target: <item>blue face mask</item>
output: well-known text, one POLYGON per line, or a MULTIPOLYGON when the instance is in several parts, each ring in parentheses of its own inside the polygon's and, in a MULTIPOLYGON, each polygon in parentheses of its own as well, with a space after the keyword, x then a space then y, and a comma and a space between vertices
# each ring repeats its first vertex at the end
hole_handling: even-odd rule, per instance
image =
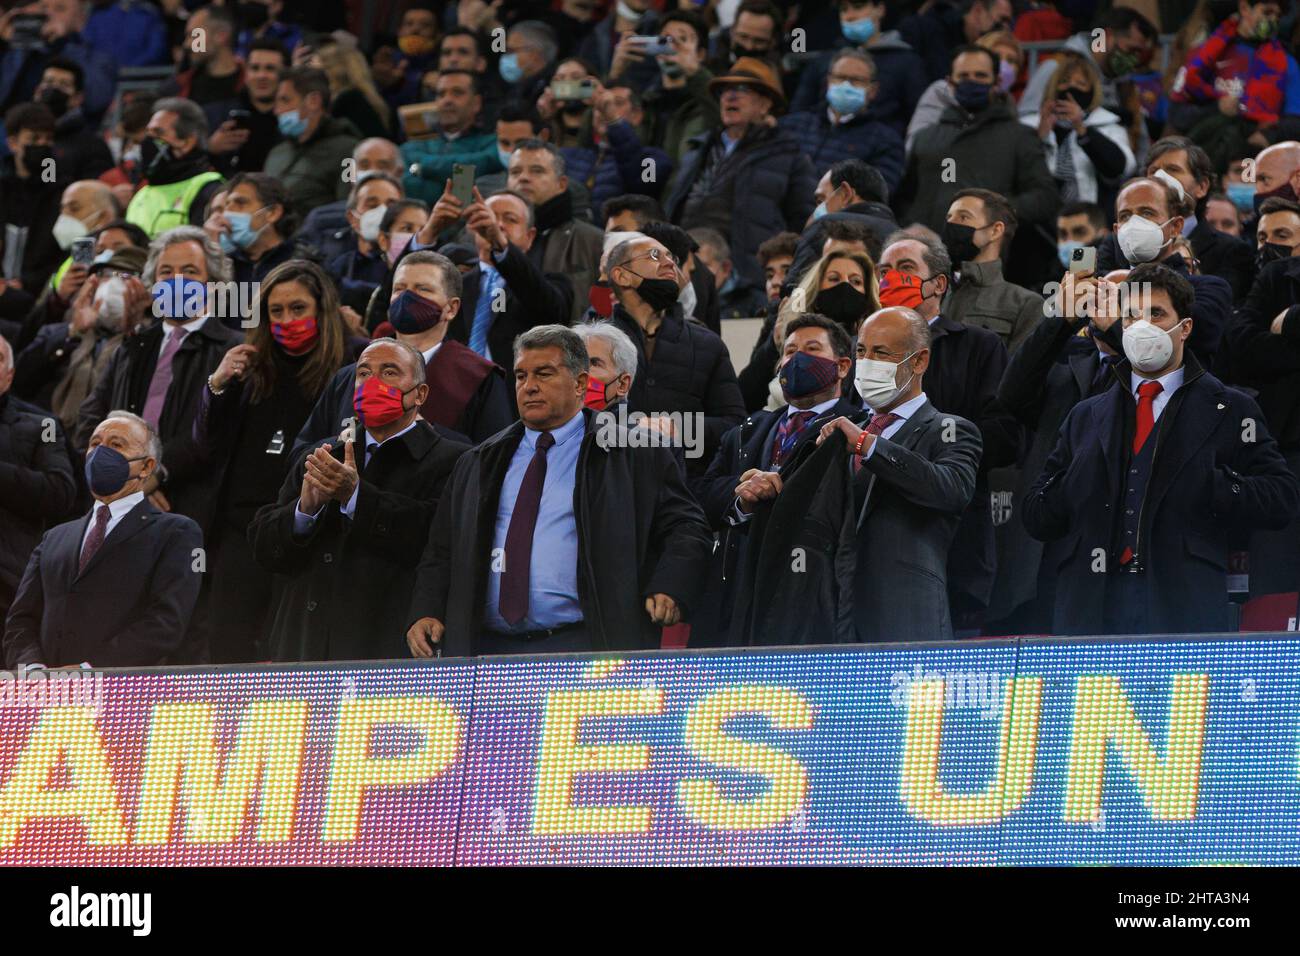
POLYGON ((518 55, 514 53, 507 53, 502 56, 499 62, 499 72, 503 80, 512 85, 522 79, 524 72, 518 61, 518 55))
POLYGON ((130 479, 130 462, 144 460, 147 455, 129 459, 114 449, 105 445, 100 445, 91 450, 85 460, 84 471, 87 483, 93 494, 98 497, 106 497, 120 492, 130 479))
POLYGON ((825 216, 828 211, 825 202, 820 202, 813 212, 813 219, 816 220, 825 216))
POLYGON ((831 84, 827 91, 827 99, 829 106, 839 114, 844 115, 856 114, 865 108, 867 101, 866 91, 846 82, 831 84))
POLYGON ((176 276, 170 279, 160 280, 153 285, 153 314, 158 317, 180 321, 187 321, 201 317, 205 314, 207 306, 207 286, 199 280, 176 276))
POLYGON ((1230 182, 1227 187, 1227 197, 1239 211, 1246 213, 1254 213, 1254 198, 1256 190, 1254 184, 1241 182, 1230 182))
POLYGON ((979 112, 988 107, 990 102, 991 84, 964 80, 957 84, 954 91, 954 98, 959 105, 968 112, 973 113, 979 112))
POLYGON ((298 110, 292 110, 277 116, 277 125, 282 136, 293 139, 302 135, 307 129, 307 121, 300 114, 298 110))
POLYGON ((498 148, 497 152, 503 169, 508 170, 512 153, 498 148))
MULTIPOLYGON (((229 225, 229 241, 237 249, 246 249, 254 243, 266 227, 265 225, 257 230, 251 229, 251 220, 254 213, 224 212, 224 217, 229 225)), ((223 251, 225 251, 225 244, 223 243, 223 251)), ((221 237, 225 239, 225 233, 221 237)))
POLYGON ((868 17, 852 21, 841 20, 841 26, 843 34, 850 42, 857 44, 866 43, 876 32, 875 21, 868 17))
POLYGON ((230 256, 239 249, 231 240, 227 233, 223 232, 219 234, 218 243, 222 251, 225 255, 230 256))
POLYGON ((1067 241, 1065 242, 1058 242, 1058 258, 1062 266, 1066 268, 1070 267, 1071 257, 1074 251, 1085 247, 1085 244, 1077 241, 1067 241))

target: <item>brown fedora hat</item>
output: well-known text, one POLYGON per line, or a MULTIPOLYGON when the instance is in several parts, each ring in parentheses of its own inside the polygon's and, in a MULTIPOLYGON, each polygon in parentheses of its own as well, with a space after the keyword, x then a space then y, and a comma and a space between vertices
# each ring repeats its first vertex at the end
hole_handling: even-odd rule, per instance
POLYGON ((712 79, 709 84, 709 92, 716 97, 720 97, 723 91, 730 86, 746 85, 754 88, 770 98, 778 109, 784 109, 786 102, 779 76, 775 68, 766 61, 756 57, 739 57, 727 74, 712 79))

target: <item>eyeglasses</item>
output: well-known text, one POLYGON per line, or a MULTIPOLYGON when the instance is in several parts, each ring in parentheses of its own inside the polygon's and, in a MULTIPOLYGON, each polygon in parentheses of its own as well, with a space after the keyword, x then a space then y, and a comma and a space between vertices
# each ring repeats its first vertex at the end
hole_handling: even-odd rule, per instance
POLYGON ((647 252, 637 256, 632 257, 619 264, 625 267, 631 263, 644 258, 649 258, 656 263, 660 262, 665 258, 675 266, 679 265, 678 261, 671 253, 657 249, 652 249, 647 252))

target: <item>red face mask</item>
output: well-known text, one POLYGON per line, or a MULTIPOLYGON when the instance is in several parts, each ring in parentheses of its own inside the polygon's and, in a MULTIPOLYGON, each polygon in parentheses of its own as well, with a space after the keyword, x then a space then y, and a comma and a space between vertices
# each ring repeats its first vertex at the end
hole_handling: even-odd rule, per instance
POLYGON ((300 354, 310 349, 316 343, 319 333, 316 317, 305 316, 271 323, 271 333, 278 344, 289 354, 300 354))
POLYGON ((904 307, 915 310, 919 308, 924 299, 921 287, 923 280, 914 275, 901 272, 895 269, 887 269, 881 280, 879 286, 879 299, 883 307, 904 307))
POLYGON ((602 317, 609 318, 612 314, 614 302, 614 296, 613 289, 607 285, 594 284, 589 289, 589 301, 596 313, 602 317))
POLYGON ((405 393, 393 386, 386 385, 375 376, 371 376, 357 386, 354 395, 354 408, 362 423, 368 429, 382 427, 399 419, 405 412, 404 399, 405 393))
POLYGON ((589 374, 589 378, 583 404, 588 408, 597 411, 603 410, 608 406, 607 386, 593 375, 589 374))

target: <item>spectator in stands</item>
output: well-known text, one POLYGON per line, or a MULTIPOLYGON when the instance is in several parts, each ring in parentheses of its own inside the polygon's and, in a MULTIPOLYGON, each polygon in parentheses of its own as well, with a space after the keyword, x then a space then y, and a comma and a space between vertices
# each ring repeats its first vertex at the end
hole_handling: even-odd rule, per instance
POLYGON ((302 39, 302 28, 294 23, 287 22, 285 0, 251 0, 239 6, 240 21, 243 27, 239 34, 237 50, 241 56, 245 56, 257 40, 272 39, 279 43, 292 55, 302 39))
POLYGON ((1022 116, 1020 121, 1035 129, 1043 145, 1047 165, 1058 183, 1062 202, 1084 201, 1109 206, 1120 182, 1134 173, 1136 162, 1128 141, 1128 134, 1117 115, 1101 106, 1101 82, 1091 60, 1078 52, 1064 51, 1059 57, 1057 70, 1048 82, 1038 117, 1022 116))
POLYGON ((455 464, 467 446, 443 438, 418 414, 428 392, 423 360, 415 348, 390 340, 378 340, 367 346, 356 366, 355 403, 360 424, 352 437, 327 439, 295 463, 275 502, 258 510, 249 529, 249 539, 260 568, 285 576, 268 634, 272 658, 290 661, 387 659, 399 655, 407 621, 404 607, 392 596, 410 594, 439 498, 455 464))
POLYGON ((661 22, 661 13, 653 9, 650 0, 624 0, 624 4, 612 6, 607 16, 598 23, 579 47, 577 55, 605 76, 618 76, 630 67, 639 67, 645 72, 645 56, 636 47, 625 42, 627 36, 645 36, 658 34, 661 22))
POLYGON ((422 80, 426 73, 441 68, 439 62, 439 32, 436 7, 428 2, 418 2, 410 5, 403 13, 398 29, 396 41, 403 58, 402 80, 397 103, 402 105, 421 101, 420 89, 422 80))
MULTIPOLYGON (((238 284, 262 283, 272 270, 293 258, 303 258, 292 237, 296 226, 296 217, 286 188, 280 180, 262 173, 239 173, 226 186, 224 208, 220 216, 225 229, 218 241, 222 250, 230 259, 232 279, 238 284)), ((239 328, 248 316, 228 314, 220 318, 233 328, 239 328)))
POLYGON ((61 187, 52 147, 56 123, 48 108, 39 104, 23 104, 10 109, 4 119, 11 152, 0 161, 0 223, 4 230, 3 272, 6 279, 15 280, 34 298, 64 257, 51 231, 60 213, 61 187))
MULTIPOLYGON (((347 252, 354 242, 352 228, 347 216, 348 198, 316 206, 307 213, 298 234, 305 244, 317 250, 322 261, 328 262, 347 252)), ((401 179, 405 170, 399 148, 387 139, 370 138, 357 143, 351 155, 351 166, 354 181, 348 197, 369 176, 379 173, 401 179)))
POLYGON ((1059 263, 1062 269, 1068 269, 1075 250, 1086 247, 1096 247, 1110 238, 1105 211, 1096 203, 1075 202, 1063 204, 1058 213, 1056 224, 1059 263))
POLYGON ((1241 214, 1235 203, 1223 193, 1213 192, 1206 195, 1204 219, 1210 228, 1217 232, 1236 238, 1242 238, 1242 227, 1241 214))
POLYGON ((793 113, 781 118, 779 125, 806 146, 815 176, 823 176, 835 163, 848 159, 858 159, 871 165, 883 175, 890 191, 896 190, 901 178, 904 161, 904 146, 902 137, 894 128, 876 119, 870 106, 878 87, 874 63, 868 54, 853 48, 847 48, 834 54, 827 77, 826 107, 805 112, 793 113))
POLYGON ((588 383, 583 405, 595 411, 612 410, 621 404, 625 404, 637 371, 637 352, 634 342, 613 323, 606 321, 579 323, 572 328, 583 339, 589 358, 588 383))
POLYGON ((537 20, 527 20, 516 23, 508 30, 506 41, 506 52, 498 62, 499 73, 506 84, 508 97, 525 102, 537 102, 549 82, 557 56, 558 48, 554 31, 546 24, 537 20))
POLYGON ((764 291, 756 287, 742 285, 731 259, 730 249, 724 237, 715 230, 703 227, 690 232, 699 246, 698 258, 713 276, 719 304, 720 315, 722 319, 751 317, 764 314, 767 299, 764 291))
POLYGON ((406 252, 408 246, 416 234, 421 230, 428 219, 430 211, 426 204, 418 200, 405 199, 389 203, 380 224, 380 231, 376 241, 379 250, 384 256, 389 269, 393 267, 398 259, 406 252))
POLYGON ((233 13, 226 7, 209 5, 192 12, 186 25, 182 64, 190 64, 189 68, 182 71, 163 90, 164 95, 182 97, 204 107, 212 103, 231 101, 240 93, 244 84, 244 68, 234 49, 236 25, 233 13))
MULTIPOLYGON (((76 240, 85 238, 118 218, 121 212, 110 189, 100 181, 91 179, 74 182, 63 191, 60 203, 60 214, 52 228, 52 234, 60 249, 68 253, 76 240)), ((51 287, 57 288, 64 275, 73 265, 70 254, 61 264, 51 279, 51 287)))
POLYGON ((607 650, 659 647, 663 626, 676 624, 696 608, 711 542, 703 517, 687 489, 671 450, 660 447, 633 447, 620 428, 615 441, 601 440, 597 424, 605 418, 583 408, 590 363, 581 337, 564 327, 544 326, 526 332, 515 344, 516 389, 522 420, 465 455, 440 503, 419 568, 406 639, 413 656, 607 650))
POLYGON ((15 378, 15 363, 13 350, 6 338, 0 337, 0 622, 8 612, 23 572, 46 527, 69 517, 76 506, 77 486, 64 442, 45 440, 47 418, 40 409, 21 402, 10 391, 15 378))
POLYGON ((60 174, 70 180, 92 179, 98 177, 113 166, 112 156, 105 141, 88 127, 82 108, 84 101, 84 75, 81 67, 69 59, 58 57, 49 60, 35 93, 35 101, 48 107, 55 118, 54 148, 60 174))
POLYGON ((222 178, 212 167, 206 148, 208 130, 207 121, 202 109, 192 101, 181 98, 164 98, 156 102, 141 150, 140 170, 148 182, 134 194, 126 211, 126 219, 141 228, 152 239, 180 225, 202 225, 208 202, 220 186, 222 178))
POLYGON ((124 2, 120 0, 96 0, 82 31, 83 38, 93 49, 108 54, 119 67, 171 66, 171 52, 167 39, 167 29, 159 9, 148 3, 124 2))
POLYGON ((658 202, 651 197, 634 193, 608 198, 603 205, 605 220, 604 226, 606 234, 618 231, 640 231, 648 222, 665 222, 662 208, 658 202))
POLYGON ((133 414, 115 410, 93 431, 85 471, 95 501, 89 515, 52 527, 32 552, 5 623, 4 654, 7 668, 39 663, 49 667, 132 667, 194 662, 183 653, 183 642, 203 577, 195 568, 194 555, 202 550, 203 536, 193 519, 158 508, 145 493, 162 464, 163 445, 152 426, 133 414))
MULTIPOLYGON (((387 308, 388 321, 398 341, 415 349, 423 357, 429 392, 419 409, 422 418, 440 429, 447 429, 477 445, 509 425, 514 418, 512 398, 501 367, 447 334, 464 309, 466 284, 459 270, 444 256, 426 250, 403 256, 394 276, 387 308)), ((337 434, 343 423, 353 416, 354 368, 349 365, 339 372, 320 398, 295 442, 294 457, 311 445, 337 434)), ((477 284, 478 272, 473 270, 464 277, 477 284)))
POLYGON ((82 68, 86 93, 83 110, 89 122, 96 123, 103 117, 113 99, 116 86, 117 65, 109 52, 96 46, 81 32, 86 25, 90 4, 81 0, 36 0, 36 4, 11 8, 0 22, 0 39, 5 43, 0 58, 0 108, 5 110, 31 100, 49 62, 55 58, 70 60, 82 68), (36 36, 16 38, 14 15, 35 12, 45 17, 36 36))
POLYGON ((665 14, 659 33, 660 38, 672 38, 672 52, 657 56, 658 74, 643 93, 645 116, 643 131, 646 142, 662 150, 676 163, 683 158, 690 140, 714 130, 720 123, 719 104, 710 86, 715 74, 703 65, 707 44, 707 29, 697 14, 689 10, 676 10, 665 14))
POLYGON ((976 423, 984 444, 973 501, 960 522, 949 558, 947 578, 950 608, 956 627, 963 628, 978 624, 991 596, 996 570, 996 557, 988 491, 988 471, 1017 461, 1020 442, 1019 425, 996 401, 997 388, 1007 364, 1007 350, 995 332, 958 322, 941 309, 948 289, 952 286, 953 268, 944 244, 910 229, 888 239, 880 260, 880 300, 883 307, 902 306, 913 309, 927 321, 932 332, 926 393, 934 407, 976 423))
MULTIPOLYGON (((489 174, 478 173, 476 184, 485 197, 506 188, 510 158, 517 144, 527 139, 539 139, 549 142, 553 132, 549 123, 542 119, 535 105, 512 102, 504 103, 495 122, 497 156, 500 162, 500 170, 489 174)), ((571 193, 574 184, 570 183, 571 193)))
MULTIPOLYGON (((1024 53, 1014 35, 1004 31, 996 31, 985 35, 975 41, 975 45, 988 49, 998 56, 999 67, 996 86, 1002 93, 1014 98, 1018 92, 1017 79, 1025 58, 1024 53)), ((917 132, 939 122, 943 114, 948 108, 956 105, 953 89, 945 76, 932 82, 919 100, 907 125, 906 146, 910 151, 917 132)))
POLYGON ((1300 114, 1300 67, 1278 35, 1284 5, 1275 0, 1238 0, 1237 12, 1227 17, 1199 47, 1192 51, 1177 76, 1170 94, 1169 123, 1208 152, 1212 163, 1217 169, 1249 144, 1257 146, 1267 145, 1268 139, 1260 134, 1277 124, 1284 114, 1300 114))
POLYGON ((475 75, 483 101, 483 107, 480 113, 480 123, 485 127, 491 129, 504 102, 503 82, 498 71, 488 71, 486 53, 487 47, 483 36, 475 30, 466 27, 456 26, 445 31, 440 39, 437 66, 438 73, 467 71, 475 75))
POLYGON ((403 161, 408 167, 403 183, 409 196, 431 203, 436 202, 447 180, 451 178, 454 164, 474 165, 476 175, 490 174, 504 168, 498 155, 496 137, 492 132, 481 129, 478 124, 482 108, 477 76, 467 71, 448 71, 440 74, 437 81, 435 105, 440 131, 431 138, 407 141, 401 148, 403 161))
POLYGON ((993 93, 997 76, 997 55, 982 47, 960 47, 954 54, 949 82, 959 103, 945 111, 940 123, 917 133, 895 204, 901 221, 918 222, 937 231, 942 230, 948 209, 964 184, 977 183, 1008 198, 1023 228, 1032 233, 1036 227, 1050 228, 1060 199, 1056 185, 1043 158, 1042 145, 1034 132, 1021 125, 1002 93, 993 93))
POLYGON ((542 272, 568 276, 572 286, 571 319, 576 321, 585 307, 579 291, 589 288, 594 281, 603 241, 603 231, 589 223, 575 220, 564 158, 555 146, 539 139, 521 140, 511 156, 507 182, 510 190, 517 192, 533 206, 537 237, 528 250, 530 259, 542 272))
POLYGON ((1070 18, 1058 9, 1058 4, 1052 0, 1031 0, 1016 19, 1014 30, 1015 36, 1024 43, 1061 40, 1069 37, 1073 28, 1073 24, 1070 18))
POLYGON ((346 197, 350 184, 344 173, 344 166, 359 138, 354 127, 346 121, 331 117, 327 107, 330 94, 328 80, 322 71, 308 67, 295 67, 282 74, 276 93, 275 110, 280 131, 285 138, 268 153, 264 173, 281 179, 288 190, 292 204, 297 208, 306 209, 346 197))
POLYGON ((668 249, 673 259, 679 266, 677 277, 679 289, 678 303, 681 307, 683 319, 696 321, 716 334, 721 335, 721 314, 716 286, 711 272, 703 266, 697 256, 699 244, 686 230, 666 222, 648 222, 640 230, 641 234, 660 242, 668 249))
POLYGON ((1274 197, 1294 201, 1300 200, 1300 142, 1284 141, 1265 148, 1254 159, 1254 190, 1252 198, 1253 208, 1257 216, 1263 201, 1274 197))
MULTIPOLYGON (((1261 265, 1249 294, 1238 308, 1229 331, 1228 352, 1231 359, 1231 381, 1258 391, 1258 403, 1292 473, 1300 474, 1300 319, 1300 310, 1293 306, 1300 298, 1300 203, 1272 196, 1261 205, 1258 232, 1261 265)), ((1251 543, 1250 574, 1252 595, 1294 591, 1300 583, 1300 524, 1292 523, 1277 532, 1257 531, 1251 543)))
POLYGON ((778 233, 759 247, 758 254, 759 261, 764 271, 766 300, 770 304, 779 301, 782 288, 786 281, 788 272, 793 264, 798 237, 794 232, 778 233))
POLYGON ((782 52, 784 14, 769 0, 744 0, 737 8, 731 26, 718 34, 715 54, 709 62, 709 69, 716 74, 727 73, 738 58, 749 56, 766 60, 777 66, 782 52))
POLYGON ((643 144, 637 133, 644 117, 639 94, 624 85, 597 90, 589 122, 584 128, 579 145, 562 149, 568 174, 586 187, 590 194, 596 221, 604 221, 603 204, 607 199, 629 193, 643 193, 658 198, 673 169, 672 160, 661 150, 643 144))
POLYGON ((141 282, 126 280, 124 322, 130 328, 141 326, 149 312, 161 318, 132 335, 116 350, 81 407, 73 444, 83 450, 112 409, 124 409, 138 414, 159 431, 167 464, 149 470, 141 489, 156 507, 190 517, 207 528, 223 473, 220 465, 206 463, 194 439, 192 428, 204 382, 238 338, 215 313, 221 305, 207 284, 228 281, 230 263, 217 245, 198 227, 180 226, 152 241, 141 282))
POLYGON ((261 171, 270 151, 281 139, 274 106, 279 74, 289 66, 288 55, 279 41, 268 38, 254 40, 243 64, 243 86, 232 99, 213 102, 206 109, 209 128, 213 131, 208 140, 208 150, 215 168, 224 175, 230 176, 240 171, 261 171))
POLYGON ((322 44, 312 57, 311 65, 322 70, 328 77, 331 95, 329 110, 333 117, 350 122, 362 137, 392 137, 397 126, 395 115, 376 89, 364 55, 352 45, 340 42, 322 44))
POLYGON ((1009 0, 959 0, 955 2, 933 3, 898 22, 898 34, 914 49, 924 62, 927 81, 934 81, 946 77, 953 50, 958 46, 975 43, 991 31, 1008 29, 1014 16, 1014 11, 1009 0))
POLYGON ((742 425, 727 430, 705 473, 692 483, 692 489, 714 531, 722 535, 722 552, 711 561, 708 590, 692 628, 691 646, 724 646, 728 640, 736 577, 748 539, 744 529, 757 504, 781 492, 781 465, 791 463, 803 445, 816 441, 821 426, 837 417, 859 414, 861 408, 843 397, 844 385, 853 381, 854 349, 852 336, 835 320, 811 312, 795 316, 785 327, 778 375, 783 403, 776 411, 760 410, 750 415, 742 425))
POLYGON ((861 160, 849 159, 837 163, 821 177, 814 194, 818 206, 799 239, 787 283, 791 288, 823 254, 827 237, 836 225, 852 223, 864 227, 874 239, 876 256, 886 238, 899 229, 893 213, 887 204, 889 195, 884 178, 878 170, 861 160))
POLYGON ((61 313, 67 321, 51 321, 39 326, 34 337, 23 349, 15 364, 14 393, 53 411, 68 432, 76 428, 79 407, 125 337, 125 297, 127 278, 140 276, 146 255, 144 248, 128 246, 91 265, 86 279, 78 287, 68 306, 61 313))
POLYGON ((600 79, 584 62, 577 58, 568 58, 559 62, 537 105, 540 113, 551 125, 554 135, 553 142, 562 149, 580 145, 583 134, 590 122, 590 113, 595 101, 595 91, 600 79), (589 89, 566 89, 564 84, 581 84, 589 89))
POLYGON ((1134 268, 1127 280, 1151 290, 1123 319, 1125 361, 1116 368, 1122 386, 1080 403, 1066 419, 1057 444, 1024 505, 1026 528, 1042 541, 1075 538, 1061 566, 1055 597, 1054 634, 1182 633, 1225 630, 1229 625, 1226 573, 1230 536, 1240 529, 1276 529, 1300 515, 1300 484, 1283 459, 1255 401, 1206 372, 1188 347, 1193 291, 1187 280, 1157 263, 1134 268), (1098 554, 1104 557, 1104 573, 1098 573, 1098 554))
POLYGON ((143 178, 140 168, 140 157, 142 144, 147 135, 147 128, 153 112, 151 101, 137 99, 123 105, 119 113, 113 136, 107 141, 115 164, 98 178, 111 187, 120 206, 126 208, 143 178))
POLYGON ((747 285, 757 286, 762 280, 756 257, 758 245, 775 232, 802 228, 812 210, 815 182, 810 161, 793 135, 771 126, 768 120, 775 109, 784 105, 779 76, 764 60, 741 59, 729 74, 714 80, 710 86, 721 102, 721 126, 705 137, 695 137, 669 189, 665 209, 673 222, 687 229, 703 226, 717 229, 729 240, 736 269, 747 285))
MULTIPOLYGON (((847 46, 858 48, 869 54, 875 66, 878 90, 871 102, 875 120, 891 125, 900 136, 906 131, 908 121, 927 83, 924 63, 897 30, 881 31, 887 4, 873 0, 836 0, 843 36, 837 39, 836 49, 847 46)), ((817 56, 802 72, 797 89, 792 99, 792 110, 799 111, 818 109, 826 89, 833 51, 825 51, 817 56)))
MULTIPOLYGON (((665 245, 651 237, 626 241, 611 251, 605 266, 617 302, 610 320, 636 344, 638 373, 628 397, 629 409, 647 414, 647 426, 670 438, 674 436, 671 413, 694 416, 698 424, 695 436, 701 447, 686 450, 687 474, 701 474, 707 467, 724 432, 744 419, 744 408, 734 371, 721 338, 707 329, 683 320, 678 298, 680 268, 665 245)), ((692 436, 676 435, 679 442, 692 436)))
POLYGON ((249 329, 244 343, 230 347, 203 387, 194 427, 195 439, 211 467, 223 461, 224 478, 216 494, 213 523, 206 539, 209 586, 200 602, 210 630, 209 655, 212 663, 258 661, 268 657, 265 638, 272 595, 272 579, 257 566, 247 532, 258 508, 274 502, 294 460, 289 449, 316 401, 350 356, 348 335, 330 277, 313 263, 293 259, 276 267, 262 278, 257 300, 257 322, 249 329))
POLYGON ((1012 354, 1038 323, 1043 313, 1043 298, 1037 294, 1007 281, 1002 274, 1003 255, 1013 240, 1019 221, 1005 197, 991 191, 971 188, 958 192, 949 210, 944 233, 945 244, 958 275, 956 284, 944 303, 945 314, 962 324, 994 331, 1012 354))
POLYGON ((401 182, 390 176, 380 173, 368 177, 357 185, 347 200, 347 218, 356 239, 353 247, 330 262, 327 271, 338 285, 342 304, 361 314, 366 312, 371 296, 388 274, 390 264, 378 242, 388 206, 404 199, 401 182))

